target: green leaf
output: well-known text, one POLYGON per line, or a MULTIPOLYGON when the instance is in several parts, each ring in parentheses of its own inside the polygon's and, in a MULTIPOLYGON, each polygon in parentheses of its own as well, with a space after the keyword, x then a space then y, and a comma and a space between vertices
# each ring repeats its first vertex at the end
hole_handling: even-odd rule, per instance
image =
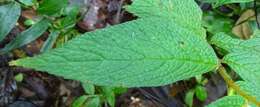
POLYGON ((195 90, 195 94, 197 98, 201 101, 205 101, 207 97, 207 89, 206 91, 205 87, 201 86, 196 86, 195 90))
POLYGON ((4 53, 8 52, 13 49, 18 48, 27 44, 38 38, 40 36, 47 30, 49 23, 50 22, 46 19, 44 19, 35 24, 31 27, 28 29, 24 31, 20 34, 16 36, 16 38, 5 46, 4 48, 0 50, 0 53, 4 53))
POLYGON ((77 21, 77 15, 79 12, 79 7, 77 6, 69 6, 71 7, 67 7, 65 11, 66 15, 67 16, 61 19, 60 20, 60 24, 59 29, 68 29, 74 27, 77 21))
POLYGON ((237 52, 231 53, 224 57, 223 61, 227 64, 233 69, 234 69, 236 73, 237 73, 241 76, 243 80, 247 81, 257 86, 260 86, 260 67, 255 65, 260 65, 260 57, 259 53, 254 52, 240 51, 242 52, 237 52))
POLYGON ((229 65, 235 72, 239 74, 239 76, 249 84, 250 84, 255 87, 260 87, 260 66, 257 65, 260 65, 260 38, 256 37, 248 40, 244 40, 234 39, 229 36, 222 33, 215 35, 212 39, 212 43, 223 49, 227 50, 230 53, 223 57, 223 62, 229 65))
POLYGON ((82 95, 84 96, 81 96, 73 101, 72 106, 73 107, 82 107, 82 106, 86 101, 88 97, 87 95, 82 95))
POLYGON ((32 6, 34 4, 34 0, 19 0, 20 2, 27 6, 32 6))
POLYGON ((89 97, 87 101, 84 105, 83 107, 100 107, 100 100, 99 96, 92 96, 94 97, 89 97))
POLYGON ((209 3, 213 3, 214 4, 213 7, 218 7, 222 5, 234 3, 245 3, 255 1, 253 0, 202 0, 205 2, 209 3))
POLYGON ((247 82, 243 81, 239 81, 235 83, 238 84, 242 90, 243 90, 248 93, 248 94, 252 96, 256 96, 256 98, 259 102, 260 100, 260 87, 254 85, 254 84, 247 82))
POLYGON ((102 94, 105 98, 108 103, 111 107, 115 107, 115 94, 113 90, 115 88, 111 87, 101 87, 102 91, 102 94))
POLYGON ((195 93, 194 90, 190 90, 186 93, 185 98, 185 103, 189 106, 187 107, 192 107, 193 103, 194 93, 195 93))
POLYGON ((258 30, 255 30, 252 36, 254 38, 260 38, 260 30, 256 29, 258 30))
POLYGON ((211 44, 215 45, 229 52, 229 53, 245 51, 249 52, 252 51, 256 52, 260 52, 260 46, 259 48, 260 43, 259 45, 260 38, 256 37, 248 40, 244 40, 233 38, 230 36, 224 33, 217 33, 217 34, 213 36, 211 40, 211 44))
POLYGON ((204 37, 205 32, 199 23, 201 18, 197 17, 201 12, 196 4, 193 0, 164 0, 167 1, 172 1, 162 4, 157 4, 159 0, 135 0, 133 6, 130 10, 136 14, 141 16, 139 19, 104 29, 88 33, 71 41, 63 47, 48 52, 33 58, 26 58, 11 62, 10 64, 20 66, 26 67, 48 72, 66 78, 78 80, 83 82, 87 82, 103 86, 135 87, 146 86, 156 86, 163 85, 185 79, 208 72, 217 68, 218 64, 218 60, 213 50, 209 45, 204 37), (159 5, 162 13, 154 16, 152 12, 150 17, 142 17, 150 11, 155 11, 159 5), (150 7, 144 6, 138 10, 133 8, 133 7, 137 8, 140 3, 147 4, 152 4, 150 7), (193 23, 199 25, 194 27, 193 23), (186 10, 186 7, 191 8, 186 10), (168 11, 169 8, 173 11, 168 11), (166 14, 170 12, 172 14, 166 14))
POLYGON ((55 30, 53 31, 51 31, 48 38, 44 43, 40 51, 41 52, 45 52, 51 49, 53 46, 60 33, 59 31, 55 30))
POLYGON ((0 41, 2 41, 12 29, 15 25, 20 15, 21 9, 19 4, 15 2, 10 3, 5 5, 0 6, 0 41))
POLYGON ((35 25, 35 21, 31 19, 26 19, 28 20, 24 21, 24 25, 29 26, 33 25, 34 23, 35 25))
POLYGON ((73 101, 72 106, 73 107, 100 107, 100 97, 95 95, 91 96, 93 95, 90 96, 85 95, 81 96, 75 100, 73 101))
POLYGON ((95 86, 92 84, 86 83, 82 83, 83 88, 86 93, 92 95, 96 94, 95 93, 95 86))
POLYGON ((60 14, 62 9, 66 7, 68 3, 68 0, 43 0, 41 4, 40 2, 39 8, 36 10, 41 14, 43 14, 51 16, 55 15, 59 15, 60 14))
POLYGON ((113 90, 114 94, 117 95, 127 92, 128 89, 123 87, 114 87, 113 90))
POLYGON ((192 30, 195 33, 197 33, 197 36, 201 36, 203 38, 207 37, 206 36, 205 30, 202 27, 202 23, 201 25, 202 19, 202 12, 196 3, 194 3, 194 0, 187 0, 183 1, 179 0, 135 0, 133 4, 132 5, 127 7, 128 10, 132 12, 139 17, 144 18, 158 17, 169 18, 179 25, 178 26, 192 30))
POLYGON ((208 105, 207 107, 244 107, 246 104, 246 102, 244 98, 240 96, 236 95, 232 96, 227 96, 220 99, 208 105))
POLYGON ((222 17, 219 15, 213 12, 205 12, 203 15, 203 26, 205 26, 206 30, 211 33, 214 34, 221 32, 230 33, 231 33, 232 27, 233 29, 234 21, 229 18, 226 18, 222 16, 222 17))
POLYGON ((23 81, 23 77, 24 78, 22 73, 17 73, 19 74, 15 75, 14 79, 18 82, 22 82, 23 81))

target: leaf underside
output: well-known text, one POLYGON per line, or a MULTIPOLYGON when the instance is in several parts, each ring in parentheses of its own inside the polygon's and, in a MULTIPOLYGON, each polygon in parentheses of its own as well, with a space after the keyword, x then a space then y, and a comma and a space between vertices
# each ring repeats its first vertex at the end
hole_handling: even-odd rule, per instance
POLYGON ((127 7, 127 9, 140 17, 139 19, 93 32, 87 33, 79 37, 68 42, 64 47, 52 50, 36 57, 21 59, 11 62, 12 65, 16 65, 43 71, 70 79, 80 80, 79 81, 92 83, 97 85, 110 86, 136 87, 145 86, 156 86, 168 84, 180 80, 186 79, 197 75, 202 74, 214 69, 218 66, 218 60, 213 50, 208 44, 205 38, 206 32, 201 26, 201 15, 202 13, 196 3, 192 0, 135 0, 132 6, 127 7))

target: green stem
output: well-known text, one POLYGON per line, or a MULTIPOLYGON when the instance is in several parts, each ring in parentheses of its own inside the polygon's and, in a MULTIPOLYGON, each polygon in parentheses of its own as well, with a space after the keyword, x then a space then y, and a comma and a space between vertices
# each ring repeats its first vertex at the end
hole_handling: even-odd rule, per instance
POLYGON ((241 89, 232 79, 227 73, 224 67, 222 66, 220 66, 218 70, 219 74, 223 77, 224 80, 230 88, 234 89, 236 93, 237 93, 249 101, 255 104, 260 107, 260 102, 257 101, 256 97, 254 97, 246 93, 245 91, 241 90, 241 89))

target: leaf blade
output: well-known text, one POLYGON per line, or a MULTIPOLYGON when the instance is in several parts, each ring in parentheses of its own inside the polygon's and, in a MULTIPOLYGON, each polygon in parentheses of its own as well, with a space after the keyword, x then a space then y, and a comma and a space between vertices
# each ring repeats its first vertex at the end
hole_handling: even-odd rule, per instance
MULTIPOLYGON (((206 32, 199 30, 203 27, 198 27, 196 31, 190 27, 181 26, 173 19, 157 17, 153 17, 149 18, 143 18, 104 29, 93 32, 87 33, 84 35, 71 41, 63 47, 32 58, 21 59, 10 63, 14 65, 32 68, 43 71, 47 71, 52 74, 62 76, 65 78, 78 80, 84 82, 92 83, 97 85, 106 86, 133 87, 165 85, 180 80, 185 79, 208 72, 208 71, 216 69, 218 65, 218 60, 213 50, 202 36, 198 34, 204 34, 206 32), (57 70, 56 67, 60 67, 57 70)), ((183 2, 182 6, 190 6, 189 2, 183 2)), ((192 7, 197 4, 192 0, 188 0, 192 3, 192 7)), ((176 5, 183 0, 177 0, 176 5)))
POLYGON ((0 41, 2 41, 3 40, 6 35, 7 37, 7 35, 15 25, 20 15, 21 10, 20 5, 14 2, 12 3, 10 3, 6 5, 0 6, 0 27, 1 25, 0 30, 0 41))
POLYGON ((208 105, 207 107, 242 107, 247 104, 246 103, 246 102, 244 98, 240 96, 236 95, 232 96, 227 96, 220 99, 208 105))
POLYGON ((4 53, 8 52, 13 49, 18 48, 25 45, 26 44, 27 44, 38 38, 40 36, 46 31, 49 25, 49 23, 48 19, 43 19, 28 29, 24 31, 18 35, 17 36, 14 40, 9 43, 2 49, 0 49, 0 53, 4 53))
POLYGON ((140 27, 140 25, 146 25, 151 22, 156 22, 153 20, 148 21, 146 20, 139 20, 113 27, 86 34, 79 39, 74 40, 63 48, 44 55, 40 55, 41 58, 23 59, 13 62, 17 65, 32 68, 36 68, 43 71, 54 71, 48 67, 44 67, 45 63, 40 60, 48 58, 49 57, 59 57, 54 61, 48 60, 48 63, 54 63, 55 66, 65 66, 64 69, 55 70, 55 71, 51 73, 69 78, 73 78, 73 76, 67 76, 77 69, 72 69, 68 66, 76 65, 78 69, 82 69, 84 76, 77 79, 83 81, 87 79, 90 83, 102 85, 121 86, 148 86, 163 85, 171 83, 171 82, 187 78, 213 70, 217 65, 217 59, 213 51, 209 46, 206 41, 198 37, 188 30, 186 29, 179 29, 177 25, 173 28, 167 27, 174 25, 170 23, 160 27, 172 32, 149 32, 160 28, 154 27, 160 23, 154 23, 155 26, 150 25, 145 27, 140 27), (156 75, 161 66, 164 66, 166 71, 162 74, 158 74, 158 77, 152 75, 156 75), (155 79, 164 74, 165 79, 156 81, 149 81, 155 79), (71 71, 66 74, 60 74, 66 69, 71 71), (59 54, 57 53, 65 53, 60 56, 54 56, 59 54), (180 75, 180 78, 174 78, 175 75, 180 75), (193 51, 196 57, 190 55, 193 51), (58 65, 53 62, 63 62, 65 63, 57 63, 58 65), (106 72, 106 77, 101 75, 106 72), (83 59, 85 63, 80 64, 83 59), (177 37, 169 36, 166 35, 174 35, 177 37), (141 73, 143 77, 137 75, 141 73), (94 71, 92 69, 98 66, 94 71), (71 64, 67 63, 67 65, 65 62, 70 62, 71 64), (120 35, 125 34, 125 37, 120 35), (132 83, 127 82, 132 80, 132 83), (112 33, 116 31, 116 34, 112 33), (172 65, 178 65, 176 66, 170 66, 172 65), (185 68, 191 68, 189 69, 183 69, 185 68), (123 69, 126 72, 122 72, 123 69), (194 73, 190 72, 194 70, 194 73), (98 65, 102 63, 99 67, 98 65), (130 80, 126 78, 131 78, 130 80))

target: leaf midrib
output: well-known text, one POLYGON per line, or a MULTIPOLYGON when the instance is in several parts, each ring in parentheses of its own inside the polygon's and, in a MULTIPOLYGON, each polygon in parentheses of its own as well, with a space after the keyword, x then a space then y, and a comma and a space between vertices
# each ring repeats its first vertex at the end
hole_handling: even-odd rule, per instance
MULTIPOLYGON (((155 61, 166 61, 164 62, 171 61, 176 61, 191 62, 199 64, 210 65, 216 65, 216 63, 212 62, 207 62, 200 60, 192 60, 188 58, 174 58, 176 57, 168 58, 149 58, 145 57, 147 58, 143 58, 129 59, 88 59, 83 61, 69 60, 67 58, 63 58, 69 61, 65 62, 68 63, 77 63, 92 62, 90 61, 94 62, 103 61, 101 62, 106 61, 119 61, 117 62, 122 61, 122 62, 125 61, 131 62, 140 61, 148 60, 155 61)), ((48 63, 52 63, 59 64, 57 63, 62 63, 66 64, 62 61, 60 62, 52 62, 48 61, 48 63)), ((40 59, 43 60, 45 59, 40 59)), ((36 64, 37 66, 37 63, 36 64)))

